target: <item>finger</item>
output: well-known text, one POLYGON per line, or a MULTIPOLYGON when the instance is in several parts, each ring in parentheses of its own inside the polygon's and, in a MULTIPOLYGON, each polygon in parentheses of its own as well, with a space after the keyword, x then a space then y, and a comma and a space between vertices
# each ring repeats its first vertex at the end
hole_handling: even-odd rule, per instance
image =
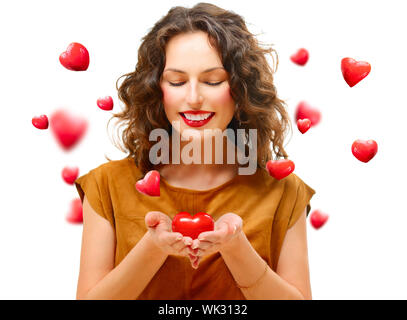
POLYGON ((201 242, 197 239, 194 239, 191 245, 191 249, 195 249, 199 247, 200 243, 201 242))
POLYGON ((199 257, 202 257, 214 252, 217 252, 219 249, 221 245, 220 243, 212 243, 207 247, 202 249, 200 248, 195 249, 194 253, 193 254, 199 257))
POLYGON ((171 249, 173 253, 173 254, 183 256, 188 256, 189 252, 190 254, 190 250, 189 246, 185 246, 185 245, 182 238, 181 239, 176 241, 173 243, 168 245, 171 249))
POLYGON ((158 224, 160 220, 160 216, 158 211, 151 211, 153 212, 148 212, 145 217, 145 222, 146 226, 150 228, 150 227, 154 227, 158 224))
POLYGON ((183 256, 188 257, 189 253, 190 254, 189 250, 190 250, 188 246, 184 246, 181 250, 178 251, 178 255, 179 255, 183 256))
POLYGON ((163 231, 162 234, 162 238, 165 243, 171 246, 178 242, 184 243, 182 241, 182 234, 177 232, 173 232, 163 231))
POLYGON ((213 242, 204 240, 205 241, 200 241, 200 243, 197 249, 202 250, 206 250, 212 247, 217 244, 218 244, 217 242, 213 242))
POLYGON ((201 258, 200 257, 192 256, 194 255, 189 255, 191 266, 195 269, 196 269, 199 263, 201 258))
POLYGON ((184 244, 187 246, 188 246, 192 245, 193 241, 191 237, 187 236, 184 236, 183 239, 184 244))
POLYGON ((196 249, 195 250, 197 251, 194 251, 194 256, 198 257, 202 257, 202 256, 206 255, 206 250, 196 249))
POLYGON ((195 269, 197 269, 201 260, 201 258, 196 259, 192 264, 192 267, 195 269))
POLYGON ((172 247, 174 251, 175 249, 176 254, 183 256, 187 256, 186 257, 190 254, 191 254, 191 249, 182 242, 184 241, 179 241, 179 242, 175 244, 172 247))
POLYGON ((220 239, 228 235, 229 231, 228 225, 225 223, 221 223, 215 231, 204 232, 202 233, 198 236, 198 240, 202 241, 219 242, 220 242, 220 239))
POLYGON ((198 250, 198 248, 194 249, 191 249, 191 247, 188 247, 188 250, 189 254, 193 254, 191 255, 196 256, 198 253, 199 248, 198 250))
POLYGON ((200 257, 190 254, 188 254, 189 258, 191 262, 191 263, 198 259, 200 257))

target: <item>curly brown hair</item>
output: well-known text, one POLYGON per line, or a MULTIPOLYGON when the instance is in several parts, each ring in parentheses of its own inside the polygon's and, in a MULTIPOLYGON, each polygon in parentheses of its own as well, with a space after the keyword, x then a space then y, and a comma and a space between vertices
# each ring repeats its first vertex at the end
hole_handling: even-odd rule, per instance
POLYGON ((165 114, 162 100, 163 96, 160 83, 165 64, 166 53, 165 48, 171 37, 181 33, 203 31, 208 34, 210 42, 218 51, 224 67, 229 75, 229 83, 231 95, 238 107, 233 118, 228 127, 234 129, 257 129, 257 157, 258 167, 265 168, 267 161, 272 159, 272 150, 277 158, 288 158, 283 146, 287 129, 291 129, 291 123, 283 101, 278 98, 273 81, 273 71, 265 58, 268 53, 274 59, 272 53, 276 53, 278 67, 278 55, 272 47, 262 48, 254 34, 248 31, 244 19, 239 15, 208 3, 198 3, 193 8, 173 7, 156 23, 149 33, 143 37, 138 53, 138 59, 135 71, 123 75, 115 82, 119 98, 124 104, 123 112, 115 113, 109 121, 116 117, 124 130, 120 136, 124 147, 118 146, 123 152, 129 152, 128 158, 134 158, 136 164, 144 174, 152 169, 154 165, 149 160, 149 150, 155 142, 149 141, 150 132, 157 128, 164 128, 170 135, 172 127, 165 114), (126 77, 119 88, 118 83, 122 77, 126 77))

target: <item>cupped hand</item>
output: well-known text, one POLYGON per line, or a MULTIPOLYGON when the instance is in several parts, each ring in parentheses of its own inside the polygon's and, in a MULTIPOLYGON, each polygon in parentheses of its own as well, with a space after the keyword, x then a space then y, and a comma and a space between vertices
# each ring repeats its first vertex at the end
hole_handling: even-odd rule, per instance
POLYGON ((241 217, 233 213, 226 213, 219 218, 215 223, 214 231, 202 232, 198 237, 192 241, 191 249, 193 249, 193 253, 189 254, 191 265, 195 268, 197 268, 201 260, 204 256, 218 252, 230 245, 235 237, 237 237, 242 230, 242 225, 243 223, 241 217))
POLYGON ((163 213, 158 211, 151 211, 146 214, 145 219, 145 223, 147 227, 152 239, 157 247, 161 249, 165 253, 169 255, 184 256, 188 256, 194 251, 189 247, 192 243, 192 239, 189 237, 184 237, 181 233, 172 231, 172 221, 170 217, 163 213))

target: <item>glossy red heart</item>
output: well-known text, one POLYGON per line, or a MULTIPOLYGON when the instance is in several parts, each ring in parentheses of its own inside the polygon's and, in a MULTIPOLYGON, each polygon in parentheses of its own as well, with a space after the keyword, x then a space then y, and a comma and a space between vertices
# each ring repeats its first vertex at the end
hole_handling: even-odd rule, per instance
POLYGON ((72 200, 70 210, 66 216, 66 220, 70 223, 83 223, 83 214, 82 203, 80 198, 75 198, 77 199, 72 200))
POLYGON ((157 170, 152 170, 147 173, 143 179, 139 180, 136 184, 136 188, 139 192, 149 196, 160 196, 160 174, 157 170))
POLYGON ((315 126, 319 123, 321 119, 321 115, 320 111, 313 107, 308 103, 304 101, 301 101, 297 106, 296 110, 296 114, 295 117, 297 122, 300 119, 309 119, 311 122, 311 126, 315 126))
POLYGON ((59 60, 62 65, 69 70, 76 71, 84 71, 88 69, 89 63, 89 53, 85 46, 79 43, 73 42, 67 48, 59 57, 59 60))
POLYGON ((315 210, 311 213, 310 218, 310 222, 312 226, 316 229, 318 229, 324 225, 327 221, 329 217, 329 215, 319 210, 315 210))
POLYGON ((286 177, 294 171, 295 167, 295 165, 293 161, 286 159, 282 159, 278 160, 269 160, 266 165, 266 167, 269 173, 269 175, 279 180, 280 180, 286 177))
POLYGON ((64 167, 62 171, 62 177, 65 182, 72 185, 77 178, 79 173, 79 168, 77 167, 64 167))
POLYGON ((212 217, 208 214, 203 212, 199 212, 192 217, 190 213, 186 212, 180 212, 173 218, 172 223, 172 231, 176 232, 180 232, 184 236, 188 236, 194 239, 198 238, 199 234, 206 231, 214 231, 214 221, 212 217))
POLYGON ((308 131, 311 126, 311 120, 307 119, 298 119, 297 124, 297 126, 300 132, 303 134, 308 131))
POLYGON ((113 109, 113 100, 111 96, 105 96, 107 97, 102 97, 97 100, 97 104, 100 109, 108 111, 113 109))
POLYGON ((347 83, 351 88, 363 79, 370 73, 371 69, 371 65, 367 62, 361 61, 357 61, 351 58, 343 58, 341 62, 341 70, 344 78, 347 83))
POLYGON ((309 53, 306 49, 302 48, 300 48, 297 52, 290 56, 291 61, 297 64, 297 65, 304 66, 307 62, 309 58, 309 53))
POLYGON ((51 115, 50 120, 51 131, 61 147, 65 150, 69 150, 75 146, 80 140, 84 135, 87 129, 87 123, 86 119, 73 115, 69 112, 65 110, 58 110, 51 115))
POLYGON ((45 115, 39 115, 41 116, 36 117, 38 116, 32 118, 32 123, 36 128, 41 129, 47 129, 49 125, 48 117, 45 115))
POLYGON ((372 159, 376 154, 378 150, 378 146, 375 140, 357 140, 353 142, 352 147, 352 152, 355 157, 359 160, 366 163, 372 159))

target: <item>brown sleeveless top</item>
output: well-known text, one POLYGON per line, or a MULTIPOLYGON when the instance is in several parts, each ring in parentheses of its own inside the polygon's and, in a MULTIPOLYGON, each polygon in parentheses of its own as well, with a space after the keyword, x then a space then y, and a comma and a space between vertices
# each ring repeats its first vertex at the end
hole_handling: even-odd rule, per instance
MULTIPOLYGON (((100 215, 109 221, 116 234, 115 266, 116 267, 147 231, 144 220, 145 214, 150 211, 160 211, 172 218, 180 211, 186 211, 192 214, 203 211, 211 215, 216 220, 225 213, 232 212, 240 216, 243 221, 243 231, 253 247, 275 272, 280 252, 287 229, 294 225, 306 207, 308 216, 311 208, 309 202, 315 191, 293 173, 281 180, 273 179, 265 169, 258 169, 254 175, 237 175, 232 179, 217 187, 203 191, 186 189, 172 186, 161 177, 160 197, 152 197, 139 193, 135 187, 135 183, 144 176, 130 157, 105 163, 78 178, 75 183, 82 202, 85 194, 92 208, 100 215)), ((139 300, 156 299, 182 300, 201 299, 245 300, 245 298, 240 289, 236 287, 233 277, 219 252, 203 258, 197 270, 192 268, 188 258, 170 255, 138 298, 139 300)))

